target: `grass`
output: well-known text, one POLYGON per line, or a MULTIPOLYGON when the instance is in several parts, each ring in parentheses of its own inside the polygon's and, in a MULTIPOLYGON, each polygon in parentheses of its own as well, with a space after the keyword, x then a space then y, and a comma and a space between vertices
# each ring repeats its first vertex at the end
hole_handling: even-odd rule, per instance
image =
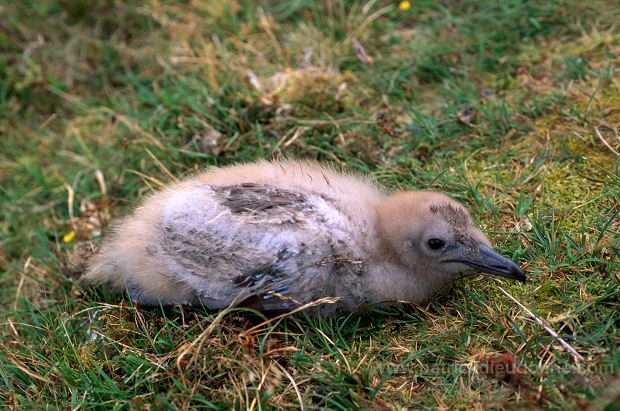
POLYGON ((10 409, 264 409, 268 408, 397 409, 617 409, 620 398, 619 298, 620 262, 620 75, 620 6, 606 1, 414 1, 406 12, 390 1, 195 2, 50 0, 45 2, 9 0, 0 6, 0 399, 10 409), (238 310, 214 313, 178 307, 167 310, 138 310, 122 297, 83 292, 76 284, 91 244, 97 245, 110 226, 161 184, 212 165, 283 156, 311 158, 334 163, 345 170, 369 173, 387 188, 423 188, 441 190, 466 203, 498 248, 528 270, 529 283, 501 285, 543 319, 585 358, 577 360, 485 278, 460 281, 428 305, 330 321, 298 315, 265 323, 259 315, 238 310), (479 368, 498 354, 514 355, 522 370, 520 383, 506 384, 479 368))

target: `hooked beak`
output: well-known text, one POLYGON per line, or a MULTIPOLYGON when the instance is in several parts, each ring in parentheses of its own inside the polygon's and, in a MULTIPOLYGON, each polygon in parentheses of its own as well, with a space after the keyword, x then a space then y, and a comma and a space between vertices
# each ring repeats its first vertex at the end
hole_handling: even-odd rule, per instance
POLYGON ((517 280, 524 283, 526 282, 526 278, 525 274, 521 268, 511 260, 501 255, 488 246, 483 244, 478 244, 478 255, 474 257, 464 253, 462 258, 450 260, 450 262, 460 262, 474 268, 478 271, 511 279, 517 280))

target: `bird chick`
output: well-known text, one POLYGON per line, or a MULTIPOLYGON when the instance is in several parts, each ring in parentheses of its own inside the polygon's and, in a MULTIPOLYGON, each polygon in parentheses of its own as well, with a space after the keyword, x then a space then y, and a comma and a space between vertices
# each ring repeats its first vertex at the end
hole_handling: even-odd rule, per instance
POLYGON ((148 306, 183 304, 221 309, 233 304, 248 306, 264 311, 286 311, 324 297, 340 297, 339 302, 319 307, 322 315, 338 315, 366 305, 399 301, 424 302, 460 275, 479 272, 525 281, 525 274, 515 263, 495 252, 486 236, 475 226, 467 210, 455 200, 436 192, 416 191, 385 194, 366 178, 339 173, 316 163, 287 160, 280 162, 259 162, 209 170, 186 181, 171 185, 147 199, 135 212, 121 223, 92 260, 84 279, 84 283, 106 283, 115 291, 127 290, 133 301, 148 306))

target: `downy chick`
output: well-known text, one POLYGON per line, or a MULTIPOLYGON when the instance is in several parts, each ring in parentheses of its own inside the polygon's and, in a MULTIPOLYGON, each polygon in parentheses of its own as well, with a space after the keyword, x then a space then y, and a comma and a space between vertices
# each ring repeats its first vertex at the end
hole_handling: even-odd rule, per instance
POLYGON ((171 185, 147 199, 135 212, 121 223, 92 260, 84 283, 106 283, 116 291, 127 290, 133 301, 148 306, 183 304, 220 309, 236 303, 265 311, 285 311, 324 297, 341 297, 336 304, 323 305, 319 310, 324 315, 337 315, 370 304, 399 301, 424 302, 460 275, 479 272, 525 281, 525 274, 515 263, 495 252, 486 236, 475 226, 466 209, 455 200, 436 192, 416 191, 385 194, 365 178, 342 174, 316 163, 287 160, 280 162, 259 162, 209 170, 186 181, 171 185))

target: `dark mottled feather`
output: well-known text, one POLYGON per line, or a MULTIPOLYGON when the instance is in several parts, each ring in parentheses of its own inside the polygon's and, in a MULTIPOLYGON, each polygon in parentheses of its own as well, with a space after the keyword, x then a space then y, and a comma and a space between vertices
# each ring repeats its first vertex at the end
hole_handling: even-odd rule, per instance
POLYGON ((244 183, 239 185, 227 186, 215 186, 211 189, 221 197, 220 203, 230 209, 233 214, 245 214, 265 212, 280 212, 282 209, 300 211, 309 207, 305 196, 297 192, 276 188, 272 186, 252 183, 244 183))

